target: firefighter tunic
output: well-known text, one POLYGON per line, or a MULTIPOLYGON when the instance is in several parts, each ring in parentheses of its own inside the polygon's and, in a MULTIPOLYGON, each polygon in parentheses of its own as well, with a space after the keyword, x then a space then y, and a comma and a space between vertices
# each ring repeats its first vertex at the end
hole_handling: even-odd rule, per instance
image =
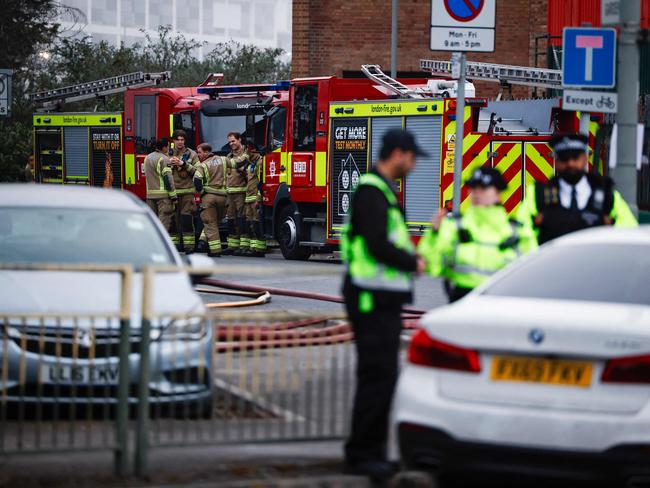
POLYGON ((248 249, 257 256, 263 255, 266 250, 266 241, 264 237, 258 211, 261 200, 261 194, 259 190, 262 168, 262 157, 257 153, 251 153, 249 162, 246 166, 246 193, 244 211, 244 216, 246 220, 246 225, 240 238, 240 247, 243 249, 248 249))
POLYGON ((171 236, 174 243, 178 246, 182 243, 182 247, 187 253, 194 249, 195 243, 195 235, 193 219, 193 213, 195 209, 194 198, 193 176, 196 164, 198 163, 198 156, 196 152, 189 148, 185 147, 181 150, 174 149, 172 155, 178 158, 183 162, 182 166, 173 165, 172 168, 174 182, 178 197, 178 201, 175 218, 172 223, 171 236))
POLYGON ((240 246, 240 236, 245 225, 244 218, 244 208, 246 192, 246 172, 245 168, 250 161, 250 155, 245 146, 240 152, 236 154, 232 152, 227 155, 229 163, 227 183, 227 213, 229 233, 228 238, 228 246, 231 251, 239 250, 240 246))
POLYGON ((154 151, 145 158, 144 165, 144 169, 146 184, 146 193, 147 203, 152 210, 159 218, 166 230, 170 231, 174 210, 174 203, 177 199, 177 196, 172 175, 171 163, 167 155, 159 151, 154 151))
POLYGON ((214 257, 221 254, 221 242, 219 230, 219 223, 224 218, 226 211, 227 185, 227 176, 228 162, 227 158, 210 154, 206 159, 196 165, 194 175, 194 187, 202 194, 202 207, 201 218, 205 227, 205 233, 208 241, 209 255, 214 257))

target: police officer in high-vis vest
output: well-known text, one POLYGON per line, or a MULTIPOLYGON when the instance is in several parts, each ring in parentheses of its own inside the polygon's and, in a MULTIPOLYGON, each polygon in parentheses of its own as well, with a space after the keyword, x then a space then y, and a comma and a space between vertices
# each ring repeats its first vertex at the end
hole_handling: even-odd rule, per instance
POLYGON ((495 168, 479 168, 474 172, 466 183, 470 188, 470 205, 459 217, 449 213, 443 208, 433 220, 431 229, 427 231, 418 244, 418 252, 427 260, 427 273, 445 278, 445 289, 451 302, 458 300, 489 278, 493 274, 520 256, 536 248, 537 244, 530 224, 521 222, 509 217, 502 204, 500 194, 507 186, 505 179, 495 168))
POLYGON ((395 181, 406 177, 415 165, 416 155, 425 155, 409 132, 401 130, 389 130, 384 136, 379 160, 371 171, 361 177, 352 201, 349 221, 341 237, 341 251, 347 270, 343 287, 346 309, 354 330, 357 353, 357 387, 352 414, 351 431, 345 447, 346 472, 369 476, 376 481, 387 479, 394 473, 393 466, 386 461, 386 446, 390 406, 397 378, 402 306, 413 299, 413 273, 425 271, 425 262, 416 253, 408 232, 403 211, 396 196, 395 181))
POLYGON ((587 173, 588 163, 588 137, 581 134, 556 135, 551 141, 556 160, 556 175, 547 183, 537 182, 526 189, 526 198, 519 210, 518 217, 522 222, 532 222, 540 244, 571 232, 597 226, 610 225, 621 227, 633 227, 639 224, 619 192, 615 190, 613 181, 608 177, 593 173, 587 173))

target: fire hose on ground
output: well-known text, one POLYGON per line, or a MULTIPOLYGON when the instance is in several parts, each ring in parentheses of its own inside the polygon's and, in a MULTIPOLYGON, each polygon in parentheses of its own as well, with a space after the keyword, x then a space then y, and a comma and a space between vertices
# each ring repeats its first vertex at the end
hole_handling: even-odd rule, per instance
MULTIPOLYGON (((345 320, 335 320, 333 324, 315 328, 306 328, 329 322, 327 316, 293 320, 272 322, 262 327, 253 323, 240 323, 225 327, 217 327, 215 336, 217 352, 238 351, 257 349, 266 349, 343 344, 352 341, 354 336, 350 324, 345 320)), ((196 292, 243 297, 248 300, 205 304, 208 309, 220 309, 237 308, 267 304, 273 295, 337 303, 343 303, 344 299, 340 296, 250 285, 205 277, 200 283, 214 288, 197 287, 196 292)), ((406 307, 402 315, 403 328, 409 330, 416 329, 418 320, 425 311, 406 307)))

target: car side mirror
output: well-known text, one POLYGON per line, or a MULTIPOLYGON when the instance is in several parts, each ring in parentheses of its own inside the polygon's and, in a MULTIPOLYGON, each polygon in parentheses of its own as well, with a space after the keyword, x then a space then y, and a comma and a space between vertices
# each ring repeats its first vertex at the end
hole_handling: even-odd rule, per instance
POLYGON ((202 254, 191 254, 184 256, 184 258, 189 268, 191 282, 196 285, 203 279, 212 275, 212 271, 215 266, 214 260, 202 254))

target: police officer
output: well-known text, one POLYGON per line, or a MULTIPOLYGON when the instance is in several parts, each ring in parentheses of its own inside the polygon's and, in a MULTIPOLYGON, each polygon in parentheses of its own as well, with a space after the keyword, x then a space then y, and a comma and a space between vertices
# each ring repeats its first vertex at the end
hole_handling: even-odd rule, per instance
POLYGON ((433 220, 432 227, 423 237, 418 245, 418 251, 427 261, 427 271, 434 276, 441 276, 445 278, 445 286, 450 302, 454 302, 464 296, 494 273, 513 261, 520 255, 529 252, 537 247, 531 225, 510 218, 501 203, 500 193, 508 187, 502 175, 494 168, 479 168, 472 174, 467 183, 470 188, 471 205, 460 217, 450 214, 444 207, 433 220))
POLYGON ((171 155, 173 178, 178 197, 178 204, 176 208, 175 218, 172 223, 172 240, 178 248, 184 250, 186 254, 193 253, 195 246, 195 234, 193 216, 195 208, 193 179, 194 167, 199 161, 197 153, 186 146, 186 132, 182 129, 173 131, 172 138, 174 145, 171 155))
POLYGON ((350 219, 343 232, 341 243, 342 256, 347 267, 343 288, 346 309, 354 330, 357 353, 357 387, 352 415, 351 432, 345 447, 346 472, 369 476, 377 482, 386 479, 394 473, 393 466, 386 461, 386 444, 388 433, 388 418, 393 392, 397 378, 402 306, 412 300, 413 286, 412 274, 425 270, 425 261, 416 255, 395 190, 394 181, 405 176, 414 168, 416 155, 425 155, 409 132, 395 129, 384 134, 379 160, 371 172, 361 177, 352 201, 350 219))
POLYGON ((263 233, 262 224, 259 217, 261 201, 261 195, 259 189, 260 180, 262 168, 262 159, 259 153, 251 151, 249 163, 245 166, 247 180, 246 193, 244 209, 244 216, 246 223, 240 239, 240 245, 243 255, 254 257, 264 257, 266 250, 266 241, 263 233))
POLYGON ((615 190, 613 181, 608 177, 586 172, 588 167, 588 137, 581 134, 555 135, 550 143, 554 151, 556 160, 556 176, 547 183, 538 182, 527 188, 525 200, 521 206, 517 217, 523 222, 532 222, 538 237, 539 244, 574 231, 602 225, 612 225, 622 227, 632 227, 638 225, 634 216, 620 194, 615 190))
POLYGON ((247 149, 243 144, 241 134, 237 132, 232 132, 228 134, 228 143, 231 150, 227 157, 229 161, 228 168, 227 189, 228 193, 227 200, 228 238, 228 248, 222 254, 230 254, 241 255, 240 243, 240 238, 242 230, 245 226, 244 209, 246 190, 246 173, 245 168, 250 162, 250 155, 247 149))
POLYGON ((222 248, 219 230, 219 224, 226 214, 227 184, 227 158, 214 155, 210 144, 203 143, 196 147, 200 162, 196 165, 193 182, 196 192, 202 196, 202 205, 201 218, 204 224, 204 230, 208 244, 208 257, 220 257, 222 253, 222 248))
POLYGON ((155 141, 154 146, 155 150, 146 157, 144 161, 144 170, 146 182, 146 199, 147 203, 152 210, 158 217, 166 230, 170 231, 175 206, 177 201, 177 197, 172 174, 171 163, 167 155, 169 143, 167 138, 162 138, 155 141))

